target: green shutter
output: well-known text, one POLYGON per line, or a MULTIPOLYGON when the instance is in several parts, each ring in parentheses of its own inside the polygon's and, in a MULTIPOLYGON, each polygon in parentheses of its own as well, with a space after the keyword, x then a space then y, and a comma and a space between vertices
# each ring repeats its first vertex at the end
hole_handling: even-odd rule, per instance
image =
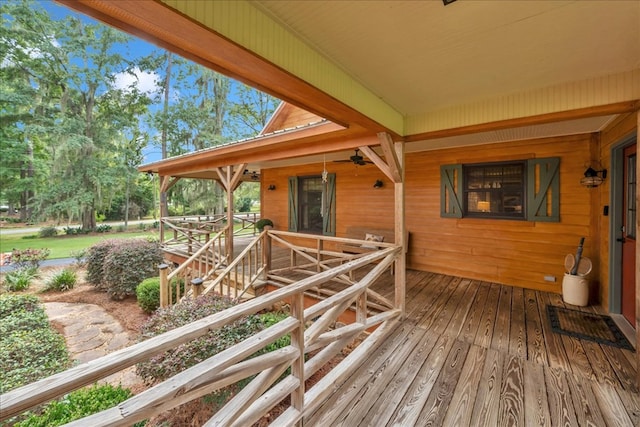
POLYGON ((288 231, 298 232, 298 181, 297 177, 289 177, 288 180, 288 231))
POLYGON ((441 173, 441 190, 440 211, 441 217, 462 218, 463 211, 462 207, 463 203, 462 172, 462 165, 458 164, 453 165, 441 165, 440 171, 441 173))
POLYGON ((323 196, 325 199, 323 217, 323 235, 334 236, 336 235, 336 191, 336 173, 331 173, 327 175, 327 182, 325 185, 325 190, 323 196))
POLYGON ((532 221, 560 222, 560 211, 559 194, 560 190, 559 177, 560 173, 559 171, 560 157, 551 158, 529 159, 527 165, 527 220, 532 221))

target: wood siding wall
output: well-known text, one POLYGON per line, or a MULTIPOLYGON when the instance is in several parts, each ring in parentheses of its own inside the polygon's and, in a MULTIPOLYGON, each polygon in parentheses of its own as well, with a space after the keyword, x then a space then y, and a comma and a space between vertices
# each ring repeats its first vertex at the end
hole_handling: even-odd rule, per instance
POLYGON ((281 103, 271 119, 264 129, 262 133, 265 134, 298 126, 318 122, 323 119, 319 116, 288 103, 281 103))
MULTIPOLYGON (((563 264, 566 253, 574 253, 581 237, 586 237, 583 255, 592 258, 594 269, 590 276, 596 287, 601 276, 598 266, 601 254, 597 232, 599 224, 595 213, 599 190, 583 188, 579 183, 593 153, 597 152, 598 140, 589 135, 576 136, 497 144, 406 154, 406 225, 410 235, 407 267, 416 269, 552 292, 560 292, 564 268, 563 264), (445 164, 525 159, 560 156, 560 223, 461 218, 463 219, 440 218, 440 165, 445 164), (555 276, 556 282, 544 281, 544 275, 555 276)), ((327 170, 336 173, 337 236, 345 236, 347 228, 355 226, 382 229, 393 229, 393 186, 374 165, 355 167, 352 163, 327 163, 327 170), (385 183, 381 189, 373 189, 373 183, 379 178, 385 183)), ((287 177, 321 174, 322 163, 295 167, 263 170, 263 193, 262 207, 264 216, 273 219, 277 229, 287 229, 287 177), (276 191, 265 191, 269 184, 276 185, 276 191)))

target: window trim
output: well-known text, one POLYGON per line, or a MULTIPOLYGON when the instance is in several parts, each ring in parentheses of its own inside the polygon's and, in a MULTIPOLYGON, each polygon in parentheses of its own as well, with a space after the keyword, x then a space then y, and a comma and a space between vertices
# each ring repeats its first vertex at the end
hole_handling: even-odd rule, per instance
MULTIPOLYGON (((548 158, 535 158, 523 160, 526 168, 524 202, 526 207, 524 218, 509 217, 505 219, 517 220, 551 222, 560 222, 560 157, 550 157, 548 158)), ((490 216, 472 216, 464 215, 463 164, 440 165, 440 175, 441 179, 440 186, 440 216, 444 218, 504 219, 490 216)), ((500 162, 486 162, 487 164, 494 163, 513 163, 520 160, 515 159, 510 161, 500 162)))
POLYGON ((462 170, 463 206, 462 204, 463 217, 474 218, 506 219, 513 220, 526 220, 527 184, 527 160, 510 160, 512 161, 488 162, 465 164, 462 165, 462 170), (504 173, 501 176, 500 183, 501 187, 497 188, 493 186, 476 189, 469 188, 469 178, 472 169, 485 169, 501 167, 507 167, 510 166, 517 166, 522 168, 520 175, 521 180, 514 191, 521 193, 521 207, 520 212, 511 214, 504 212, 477 212, 469 210, 469 194, 486 192, 503 195, 504 191, 503 183, 504 173))

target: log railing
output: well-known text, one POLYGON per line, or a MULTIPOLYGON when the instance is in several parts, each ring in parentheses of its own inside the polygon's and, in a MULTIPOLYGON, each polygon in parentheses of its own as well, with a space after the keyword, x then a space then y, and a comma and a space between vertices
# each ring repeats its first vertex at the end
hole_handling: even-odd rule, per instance
MULTIPOLYGON (((188 256, 192 255, 196 251, 203 245, 210 240, 210 237, 226 227, 227 218, 226 214, 218 214, 214 215, 200 215, 165 217, 161 219, 161 225, 160 229, 161 233, 160 239, 165 249, 188 256)), ((260 213, 234 213, 233 232, 235 236, 257 235, 256 223, 260 218, 260 213)))
POLYGON ((247 386, 225 405, 206 425, 250 425, 260 419, 275 405, 290 396, 290 407, 274 421, 274 425, 292 425, 300 422, 304 416, 317 409, 332 390, 334 384, 360 365, 371 349, 379 344, 393 329, 401 314, 399 308, 389 308, 373 315, 366 309, 371 286, 392 264, 401 253, 400 247, 387 247, 328 268, 323 262, 316 261, 320 271, 299 281, 179 328, 1 395, 0 421, 57 397, 106 377, 233 322, 247 315, 254 314, 283 301, 290 303, 290 316, 275 325, 141 393, 112 408, 68 424, 72 426, 124 426, 146 419, 251 376, 256 375, 247 386), (350 272, 367 266, 371 267, 364 277, 307 309, 303 305, 304 294, 335 280, 343 282, 350 272), (377 326, 375 330, 346 358, 309 390, 305 390, 305 380, 315 373, 358 335, 377 326), (248 357, 287 334, 292 338, 290 346, 253 358, 248 357), (356 323, 341 326, 335 323, 339 315, 354 304, 357 310, 356 323), (278 383, 278 378, 290 367, 292 372, 278 383))
POLYGON ((225 267, 215 271, 215 278, 208 283, 207 280, 211 274, 208 276, 200 276, 205 287, 202 293, 204 294, 215 291, 222 295, 225 295, 237 301, 243 297, 249 290, 252 295, 255 287, 264 283, 266 276, 267 261, 268 253, 263 250, 264 242, 267 238, 267 231, 263 231, 258 237, 250 242, 241 252, 238 256, 225 267))
POLYGON ((171 289, 174 283, 183 282, 185 286, 185 292, 191 284, 194 296, 198 296, 202 292, 199 288, 201 283, 207 280, 213 275, 215 271, 221 269, 228 263, 229 259, 223 239, 227 228, 228 227, 224 227, 185 261, 172 271, 167 263, 160 266, 160 306, 165 307, 180 300, 180 286, 176 283, 176 298, 174 302, 173 297, 173 293, 171 289))

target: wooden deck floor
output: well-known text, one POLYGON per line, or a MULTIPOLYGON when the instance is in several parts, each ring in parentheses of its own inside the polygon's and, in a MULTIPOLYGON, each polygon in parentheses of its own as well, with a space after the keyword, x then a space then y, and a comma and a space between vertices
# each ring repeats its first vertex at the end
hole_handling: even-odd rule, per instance
POLYGON ((559 295, 423 272, 407 270, 407 318, 355 373, 342 384, 336 384, 336 390, 316 413, 305 418, 305 426, 543 426, 640 426, 640 398, 635 384, 636 366, 633 352, 553 333, 546 315, 546 304, 565 305, 559 295))

